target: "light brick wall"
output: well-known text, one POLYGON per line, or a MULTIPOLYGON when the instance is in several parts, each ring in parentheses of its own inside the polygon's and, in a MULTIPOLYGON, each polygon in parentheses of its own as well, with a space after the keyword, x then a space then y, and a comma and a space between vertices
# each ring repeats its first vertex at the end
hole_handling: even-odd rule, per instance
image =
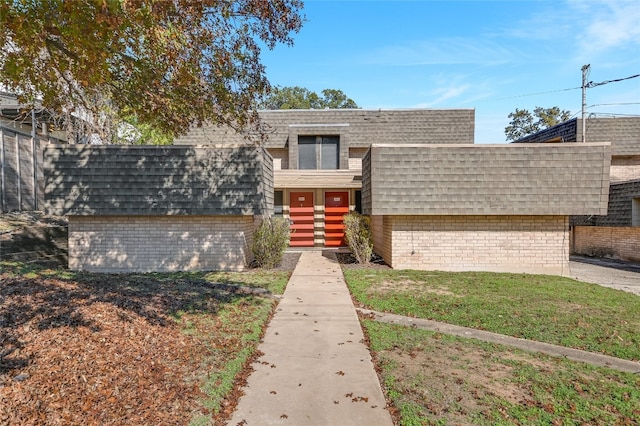
POLYGON ((354 170, 362 170, 362 159, 366 154, 369 148, 350 148, 349 153, 349 169, 354 170))
POLYGON ((389 263, 388 259, 390 259, 392 254, 391 245, 392 240, 391 235, 391 228, 388 216, 371 216, 371 222, 372 236, 374 247, 374 252, 385 259, 389 263))
POLYGON ((640 155, 633 156, 612 157, 611 166, 611 172, 610 179, 611 183, 619 183, 627 181, 640 179, 640 155))
POLYGON ((377 245, 374 249, 391 266, 396 269, 464 271, 477 270, 501 272, 559 274, 568 273, 569 245, 568 216, 473 216, 385 216, 382 220, 376 219, 375 230, 377 245), (379 250, 381 242, 383 249, 379 250))
POLYGON ((251 259, 250 247, 254 226, 254 216, 69 216, 69 268, 75 270, 85 270, 105 272, 124 272, 222 270, 243 271, 251 259))
POLYGON ((606 227, 584 226, 575 226, 573 238, 574 246, 574 253, 584 255, 602 257, 615 257, 636 262, 640 262, 640 227, 606 227))

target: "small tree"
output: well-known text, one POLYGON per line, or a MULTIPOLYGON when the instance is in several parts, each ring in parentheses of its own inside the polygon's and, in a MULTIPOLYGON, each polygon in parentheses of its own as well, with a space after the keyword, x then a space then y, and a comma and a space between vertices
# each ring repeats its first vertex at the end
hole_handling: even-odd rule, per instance
POLYGON ((507 141, 513 141, 553 126, 569 119, 571 115, 570 111, 562 110, 559 107, 555 106, 550 108, 535 107, 533 114, 526 109, 522 110, 516 108, 515 112, 509 113, 508 118, 512 120, 505 129, 505 133, 507 141))
POLYGON ((264 218, 254 233, 251 248, 254 258, 254 262, 258 267, 273 268, 277 266, 281 263, 283 255, 289 243, 290 232, 289 227, 289 222, 287 219, 278 217, 269 217, 264 218))
POLYGON ((296 86, 292 87, 273 87, 269 93, 263 97, 258 106, 261 109, 269 109, 273 110, 282 109, 322 109, 329 108, 334 109, 359 108, 357 104, 342 91, 337 89, 326 89, 322 90, 322 96, 306 88, 296 86))
POLYGON ((370 218, 356 212, 352 212, 344 216, 345 238, 349 247, 358 263, 365 264, 370 262, 373 252, 373 245, 370 218))

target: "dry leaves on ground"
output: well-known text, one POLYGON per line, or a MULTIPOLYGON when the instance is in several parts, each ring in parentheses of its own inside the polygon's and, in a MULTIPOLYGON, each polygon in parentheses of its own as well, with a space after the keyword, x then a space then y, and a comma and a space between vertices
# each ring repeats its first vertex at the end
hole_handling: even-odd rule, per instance
MULTIPOLYGON (((87 275, 83 280, 41 276, 31 278, 0 272, 0 424, 187 424, 195 411, 203 411, 196 403, 204 397, 194 374, 212 350, 190 335, 183 333, 171 313, 196 310, 211 313, 209 327, 215 327, 215 314, 225 301, 208 282, 165 282, 146 276, 110 275, 87 275)), ((240 342, 225 342, 221 335, 218 350, 240 342)))

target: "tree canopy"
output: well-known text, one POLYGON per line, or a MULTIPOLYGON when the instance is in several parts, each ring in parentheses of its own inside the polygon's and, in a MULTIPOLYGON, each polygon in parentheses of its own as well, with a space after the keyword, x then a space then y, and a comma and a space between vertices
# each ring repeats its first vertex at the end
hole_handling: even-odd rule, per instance
POLYGON ((533 114, 525 109, 521 110, 516 108, 515 112, 510 113, 508 116, 511 120, 509 124, 505 129, 505 134, 508 141, 513 141, 539 131, 553 126, 569 119, 571 115, 570 111, 562 110, 559 107, 555 106, 550 108, 535 107, 533 114))
POLYGON ((358 108, 358 105, 341 90, 333 89, 326 89, 322 90, 322 96, 306 88, 295 86, 293 87, 274 87, 262 100, 259 104, 260 109, 322 109, 329 108, 333 109, 350 108, 358 108))
POLYGON ((252 0, 92 1, 38 0, 28 1, 0 0, 0 84, 17 93, 22 101, 28 103, 40 98, 45 107, 60 113, 72 113, 90 123, 93 131, 113 135, 113 119, 127 118, 168 134, 181 134, 206 121, 242 128, 256 122, 257 116, 252 111, 258 97, 269 89, 264 67, 259 58, 261 47, 273 48, 277 43, 292 44, 292 34, 300 29, 304 20, 301 0, 252 0))

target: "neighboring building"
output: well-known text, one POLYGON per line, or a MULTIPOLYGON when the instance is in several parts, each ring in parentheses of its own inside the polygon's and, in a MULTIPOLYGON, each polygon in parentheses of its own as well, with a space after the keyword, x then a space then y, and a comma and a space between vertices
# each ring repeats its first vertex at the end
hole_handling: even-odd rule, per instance
MULTIPOLYGON (((640 117, 625 117, 621 118, 590 118, 586 120, 585 135, 586 142, 611 142, 611 165, 609 194, 607 215, 592 214, 572 217, 572 253, 601 257, 607 256, 636 261, 640 261, 640 117)), ((518 140, 513 143, 545 143, 578 142, 582 141, 582 120, 573 119, 518 140)))
MULTIPOLYGON (((622 117, 618 118, 590 118, 585 121, 585 142, 608 142, 612 143, 611 154, 611 166, 610 179, 612 184, 640 178, 640 117, 622 117)), ((575 118, 517 140, 512 143, 547 143, 582 142, 582 120, 575 118)))
POLYGON ((69 215, 69 264, 72 269, 115 270, 242 269, 250 260, 248 249, 256 217, 274 213, 291 219, 292 247, 335 247, 344 245, 343 214, 356 209, 372 217, 375 251, 393 268, 504 271, 561 274, 568 272, 569 215, 606 215, 611 150, 608 143, 548 145, 474 145, 474 110, 262 110, 259 115, 267 132, 258 149, 242 136, 227 128, 211 126, 195 129, 171 147, 69 147, 47 149, 47 198, 54 212, 69 215))

